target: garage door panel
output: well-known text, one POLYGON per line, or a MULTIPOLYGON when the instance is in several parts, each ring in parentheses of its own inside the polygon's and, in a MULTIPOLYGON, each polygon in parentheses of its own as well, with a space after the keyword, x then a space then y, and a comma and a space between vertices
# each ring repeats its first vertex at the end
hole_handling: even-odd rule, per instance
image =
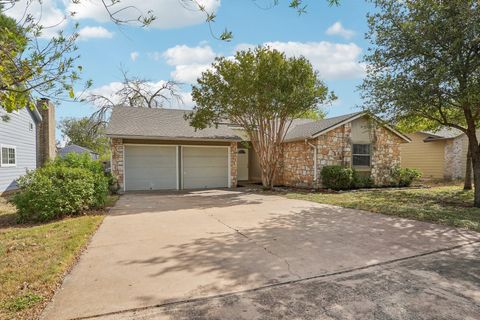
POLYGON ((183 147, 183 185, 185 189, 194 188, 205 188, 228 187, 228 148, 196 147, 183 147))
POLYGON ((165 190, 177 188, 177 158, 175 146, 125 146, 125 180, 126 190, 165 190))

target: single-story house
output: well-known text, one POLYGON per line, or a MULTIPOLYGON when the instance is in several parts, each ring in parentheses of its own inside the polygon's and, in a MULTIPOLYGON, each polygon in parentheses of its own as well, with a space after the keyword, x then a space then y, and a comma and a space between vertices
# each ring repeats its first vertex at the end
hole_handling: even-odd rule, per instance
POLYGON ((444 179, 462 179, 465 177, 468 146, 468 138, 462 131, 452 128, 443 128, 435 132, 425 131, 416 132, 408 135, 412 141, 410 144, 401 146, 402 167, 407 167, 416 168, 420 170, 425 178, 444 179))
POLYGON ((59 157, 63 157, 68 154, 70 153, 83 154, 87 154, 94 160, 100 159, 99 158, 99 154, 87 148, 75 144, 71 144, 61 148, 58 152, 59 157))
MULTIPOLYGON (((235 126, 224 124, 202 130, 195 130, 184 118, 187 110, 114 107, 107 129, 107 134, 111 139, 112 158, 111 163, 112 172, 118 180, 123 191, 228 187, 234 187, 242 180, 257 181, 261 178, 257 156, 251 147, 242 130, 235 126)), ((320 169, 327 165, 338 165, 351 166, 359 170, 369 173, 377 184, 387 183, 392 167, 400 165, 400 145, 409 142, 409 138, 389 126, 384 125, 363 111, 342 116, 317 121, 303 119, 294 121, 287 134, 277 172, 276 182, 283 185, 301 187, 317 187, 321 185, 320 169)))
MULTIPOLYGON (((27 170, 32 170, 43 164, 46 160, 55 156, 56 149, 55 144, 55 112, 53 104, 48 101, 48 109, 41 107, 32 109, 25 108, 9 113, 0 107, 0 194, 17 189, 16 179, 25 174, 27 170)), ((45 103, 44 99, 39 103, 45 103)))

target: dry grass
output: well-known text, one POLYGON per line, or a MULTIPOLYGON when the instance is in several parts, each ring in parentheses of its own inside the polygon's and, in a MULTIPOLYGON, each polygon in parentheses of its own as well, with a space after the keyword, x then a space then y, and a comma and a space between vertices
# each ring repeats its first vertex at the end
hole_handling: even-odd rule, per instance
MULTIPOLYGON (((36 318, 50 299, 58 285, 75 262, 80 253, 103 220, 103 211, 91 213, 83 216, 68 218, 48 223, 36 225, 15 225, 15 207, 7 203, 6 199, 0 197, 0 319, 32 319, 36 318)), ((118 197, 109 198, 109 205, 113 204, 118 197)))

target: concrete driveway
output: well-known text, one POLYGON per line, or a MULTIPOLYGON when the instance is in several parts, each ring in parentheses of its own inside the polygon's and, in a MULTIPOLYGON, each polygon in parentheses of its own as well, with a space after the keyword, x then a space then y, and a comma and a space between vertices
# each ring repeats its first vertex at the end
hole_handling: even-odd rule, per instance
MULTIPOLYGON (((68 276, 43 315, 47 319, 69 319, 91 317, 110 319, 231 318, 240 319, 263 318, 333 318, 344 319, 355 318, 368 308, 376 313, 365 313, 366 318, 402 318, 395 304, 405 303, 402 294, 409 290, 435 289, 445 310, 463 319, 480 314, 480 279, 479 246, 474 242, 480 240, 480 234, 436 225, 276 196, 238 191, 210 190, 181 193, 148 193, 123 195, 101 226, 77 265, 68 276), (448 264, 451 271, 461 268, 464 279, 450 279, 430 273, 424 259, 438 261, 430 264, 432 271, 448 264), (351 304, 363 295, 353 294, 358 287, 367 290, 369 302, 351 304), (379 313, 377 299, 384 299, 388 296, 390 304, 379 313), (337 311, 338 317, 327 317, 326 309, 337 311), (351 292, 338 290, 346 283, 351 292), (444 281, 455 281, 443 288, 444 281), (301 315, 310 310, 318 313, 301 315), (297 309, 298 315, 290 314, 297 309)), ((437 302, 429 299, 422 301, 426 316, 431 314, 437 302)))

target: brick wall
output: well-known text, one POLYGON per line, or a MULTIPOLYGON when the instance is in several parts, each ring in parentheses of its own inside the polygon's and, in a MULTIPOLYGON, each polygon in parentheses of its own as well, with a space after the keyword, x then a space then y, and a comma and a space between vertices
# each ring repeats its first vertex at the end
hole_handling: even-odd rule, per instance
POLYGON ((40 99, 37 105, 37 108, 42 118, 42 120, 37 127, 37 166, 39 167, 44 165, 46 161, 50 159, 54 159, 56 155, 56 142, 55 131, 56 127, 55 118, 55 107, 49 100, 45 99, 40 99))

